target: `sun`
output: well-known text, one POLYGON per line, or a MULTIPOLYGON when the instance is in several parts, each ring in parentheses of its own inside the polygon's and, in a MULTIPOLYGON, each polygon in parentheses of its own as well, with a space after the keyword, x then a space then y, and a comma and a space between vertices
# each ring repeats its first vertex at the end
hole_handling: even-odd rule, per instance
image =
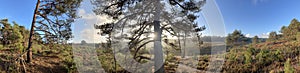
POLYGON ((155 38, 155 34, 153 33, 152 33, 148 36, 152 38, 150 39, 153 40, 155 38))
POLYGON ((151 33, 147 35, 142 35, 141 38, 150 38, 150 40, 154 40, 155 36, 155 34, 153 33, 151 33))

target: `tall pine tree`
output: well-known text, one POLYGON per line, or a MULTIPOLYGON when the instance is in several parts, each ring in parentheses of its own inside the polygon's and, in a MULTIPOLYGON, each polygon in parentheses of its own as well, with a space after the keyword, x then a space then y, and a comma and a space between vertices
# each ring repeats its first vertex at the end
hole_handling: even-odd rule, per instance
POLYGON ((129 24, 139 25, 140 24, 146 22, 148 25, 153 26, 154 34, 155 34, 154 41, 154 60, 156 73, 163 73, 164 71, 163 61, 162 40, 163 30, 173 30, 171 29, 166 29, 169 28, 177 28, 183 30, 185 30, 181 27, 193 27, 194 24, 196 24, 195 21, 198 18, 196 14, 197 13, 201 11, 201 7, 205 4, 206 0, 197 1, 193 0, 170 0, 166 1, 156 0, 152 1, 148 0, 122 0, 112 1, 100 0, 96 0, 92 2, 96 7, 94 10, 95 13, 99 15, 103 14, 111 17, 115 20, 114 25, 115 23, 115 27, 120 27, 123 32, 122 26, 124 29, 124 25, 129 24))
POLYGON ((27 50, 27 62, 31 62, 32 56, 32 51, 31 47, 33 38, 33 35, 36 34, 42 36, 43 36, 44 42, 47 43, 53 44, 54 43, 63 44, 72 37, 71 26, 77 16, 76 15, 77 8, 79 7, 82 0, 37 0, 37 1, 32 22, 31 27, 28 45, 27 50), (36 32, 41 32, 39 33, 34 33, 36 32))

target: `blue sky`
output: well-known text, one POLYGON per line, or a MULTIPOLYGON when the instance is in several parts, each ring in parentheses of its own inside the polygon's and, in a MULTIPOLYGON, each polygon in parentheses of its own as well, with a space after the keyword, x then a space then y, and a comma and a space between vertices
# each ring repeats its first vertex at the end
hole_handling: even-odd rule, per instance
POLYGON ((16 0, 18 1, 14 0, 1 0, 0 3, 0 19, 7 18, 10 20, 8 21, 15 21, 19 24, 25 26, 28 30, 31 24, 32 19, 35 6, 36 2, 36 0, 16 0))
POLYGON ((293 18, 295 18, 299 19, 300 17, 300 8, 299 10, 300 4, 300 0, 216 0, 221 11, 225 22, 227 33, 231 32, 235 29, 239 29, 240 30, 244 33, 246 34, 250 34, 251 36, 258 35, 259 35, 273 31, 279 31, 282 26, 284 25, 288 25, 293 18))
MULTIPOLYGON (((242 30, 243 33, 251 36, 258 35, 262 36, 267 33, 273 31, 279 31, 280 28, 284 25, 288 25, 293 18, 295 18, 299 19, 300 17, 300 8, 299 10, 300 4, 300 0, 216 0, 224 20, 226 29, 226 33, 229 33, 236 29, 242 30)), ((27 26, 25 28, 29 28, 31 23, 33 12, 36 2, 36 0, 20 0, 16 1, 10 0, 2 0, 0 3, 0 19, 7 18, 11 21, 15 21, 21 25, 27 26)))

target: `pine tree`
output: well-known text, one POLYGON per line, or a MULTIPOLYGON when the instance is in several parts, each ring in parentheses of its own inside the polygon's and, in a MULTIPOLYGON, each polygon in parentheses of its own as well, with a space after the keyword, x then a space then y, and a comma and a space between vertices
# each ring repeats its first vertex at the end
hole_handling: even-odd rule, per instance
POLYGON ((8 36, 10 36, 12 32, 11 31, 11 27, 12 29, 10 22, 9 24, 8 19, 2 19, 0 23, 1 23, 3 27, 2 26, 1 32, 2 38, 1 39, 3 46, 8 46, 6 45, 10 44, 11 41, 9 39, 10 37, 8 36))
POLYGON ((37 35, 44 35, 43 37, 46 42, 49 43, 64 43, 65 40, 70 40, 68 39, 72 38, 71 26, 75 19, 78 18, 76 14, 76 12, 79 7, 82 0, 40 0, 40 4, 38 8, 37 7, 36 20, 37 24, 35 26, 35 31, 43 32, 37 35))
POLYGON ((13 49, 19 50, 19 52, 23 52, 24 47, 23 43, 25 42, 24 37, 23 33, 22 35, 23 30, 22 30, 21 26, 20 26, 15 22, 14 21, 12 25, 10 22, 9 24, 8 19, 2 19, 1 22, 2 25, 3 23, 3 26, 1 30, 1 38, 2 36, 1 40, 3 45, 7 47, 9 47, 13 49))
POLYGON ((287 40, 296 40, 297 38, 297 33, 300 32, 300 23, 297 19, 293 19, 290 23, 289 26, 285 27, 287 26, 284 26, 282 27, 280 32, 283 33, 283 37, 287 40))
POLYGON ((12 30, 13 33, 12 34, 10 37, 10 39, 12 42, 13 44, 11 45, 17 49, 19 49, 20 53, 21 52, 25 51, 22 49, 24 49, 24 45, 23 44, 24 40, 23 35, 22 35, 19 27, 21 27, 16 23, 14 21, 13 25, 14 23, 12 30))
MULTIPOLYGON (((20 33, 21 33, 23 37, 23 41, 22 42, 23 46, 29 45, 28 44, 28 40, 29 38, 28 34, 29 36, 29 30, 27 29, 23 26, 19 26, 20 33)), ((24 48, 25 48, 26 47, 24 47, 24 48)))
POLYGON ((228 34, 227 38, 226 36, 226 41, 227 45, 243 45, 246 41, 247 43, 247 38, 243 35, 245 34, 241 34, 243 33, 239 30, 234 30, 234 32, 230 34, 228 34))
POLYGON ((258 36, 254 36, 252 39, 252 43, 255 44, 259 43, 259 39, 258 36))
POLYGON ((30 63, 32 59, 32 49, 31 49, 33 37, 34 37, 34 34, 43 35, 43 37, 42 37, 46 43, 55 43, 62 44, 66 43, 63 41, 70 40, 68 39, 72 38, 71 25, 77 17, 76 14, 77 8, 79 7, 82 0, 37 0, 36 6, 34 12, 33 18, 30 30, 30 34, 28 42, 27 53, 27 62, 30 63), (34 33, 36 32, 42 32, 40 33, 34 33))
POLYGON ((84 40, 82 40, 81 43, 81 45, 84 45, 88 43, 84 40))
POLYGON ((125 23, 127 26, 130 21, 130 24, 138 25, 145 22, 149 25, 154 27, 154 32, 155 36, 154 41, 154 51, 155 55, 154 60, 155 66, 155 70, 159 70, 156 72, 160 73, 164 72, 163 66, 162 67, 159 65, 163 65, 163 61, 162 44, 162 40, 163 30, 168 32, 168 30, 173 30, 169 28, 178 28, 182 30, 184 30, 180 28, 185 27, 192 27, 193 24, 197 24, 194 21, 198 18, 195 14, 199 12, 206 1, 206 0, 202 1, 188 0, 187 1, 181 0, 170 0, 162 5, 163 2, 159 0, 150 1, 134 0, 124 0, 112 1, 100 0, 96 0, 92 3, 98 8, 94 9, 95 13, 99 15, 104 14, 109 16, 116 20, 117 21, 113 23, 118 26, 114 26, 116 27, 121 27, 122 32, 123 31, 122 27, 124 27, 125 23), (136 20, 137 21, 132 21, 132 20, 136 20), (169 9, 164 9, 167 8, 169 9))
POLYGON ((273 41, 278 40, 278 36, 276 32, 274 31, 273 31, 269 33, 269 36, 268 41, 273 41))

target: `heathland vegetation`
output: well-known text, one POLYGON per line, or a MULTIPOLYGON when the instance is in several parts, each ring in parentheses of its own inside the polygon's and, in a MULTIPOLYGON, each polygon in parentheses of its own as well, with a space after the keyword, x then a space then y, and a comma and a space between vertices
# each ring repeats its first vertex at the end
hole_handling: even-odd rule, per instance
POLYGON ((147 72, 130 62, 129 65, 123 66, 120 65, 121 62, 128 62, 126 59, 132 58, 135 61, 142 64, 147 63, 154 63, 154 66, 146 69, 153 73, 153 69, 158 69, 157 73, 164 72, 168 73, 181 72, 197 72, 201 73, 207 71, 214 72, 219 68, 219 71, 226 73, 257 73, 261 72, 278 73, 291 73, 300 72, 300 23, 297 19, 293 19, 288 26, 284 26, 278 31, 272 31, 267 39, 256 36, 252 37, 246 37, 241 30, 236 30, 224 37, 218 36, 204 36, 200 33, 207 30, 205 26, 199 26, 196 21, 198 12, 200 12, 202 6, 206 4, 206 0, 197 2, 193 0, 169 0, 168 7, 161 7, 173 9, 159 9, 159 0, 149 2, 142 0, 124 0, 110 1, 96 0, 91 2, 95 6, 94 13, 98 15, 105 15, 113 19, 111 23, 97 24, 94 25, 95 29, 99 30, 99 36, 105 37, 107 40, 94 39, 101 41, 105 41, 105 43, 88 43, 84 40, 79 43, 67 43, 73 36, 71 26, 76 18, 80 18, 76 14, 77 8, 80 6, 81 0, 38 0, 30 30, 25 28, 25 26, 21 26, 16 22, 12 22, 7 19, 1 19, 0 24, 0 73, 17 73, 21 72, 38 73, 59 73, 98 72, 102 67, 104 71, 110 73, 130 73, 129 68, 133 68, 135 72, 147 72), (220 67, 209 67, 213 60, 212 56, 224 56, 224 60, 217 58, 223 66, 220 67), (225 48, 226 53, 214 53, 213 47, 219 49, 225 48), (163 63, 162 67, 157 66, 158 63, 163 63), (125 60, 119 60, 120 56, 125 58, 125 60), (121 52, 125 50, 128 54, 121 52))

